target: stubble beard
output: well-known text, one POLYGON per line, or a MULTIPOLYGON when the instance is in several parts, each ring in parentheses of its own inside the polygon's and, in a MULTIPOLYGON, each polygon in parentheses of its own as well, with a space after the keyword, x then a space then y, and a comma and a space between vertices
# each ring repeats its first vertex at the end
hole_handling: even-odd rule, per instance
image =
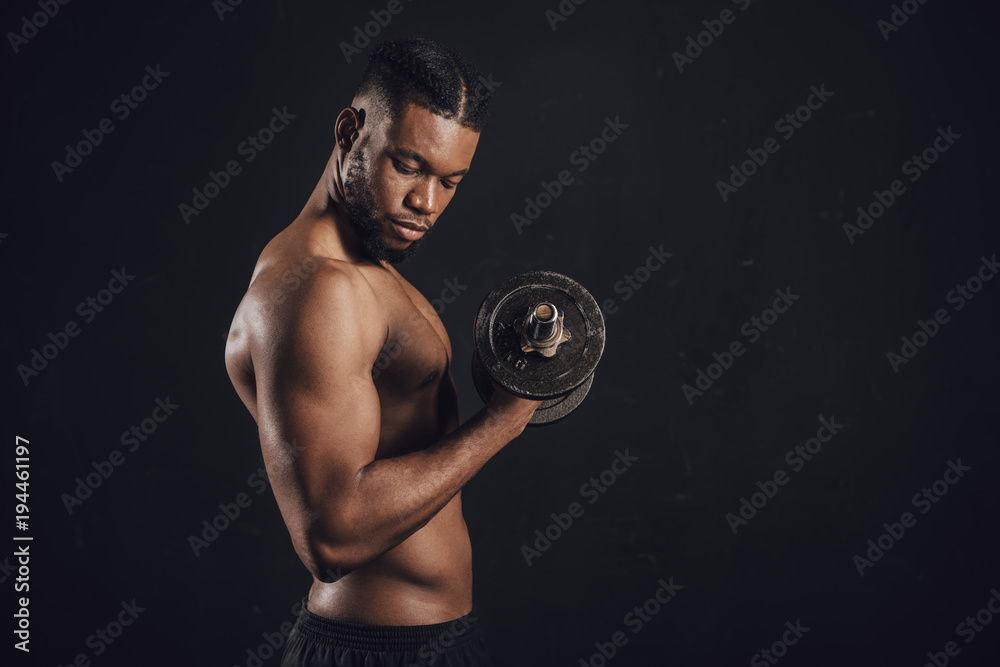
POLYGON ((349 222, 358 235, 364 254, 375 262, 387 261, 394 265, 403 263, 411 259, 419 248, 423 238, 413 241, 405 248, 399 249, 387 247, 383 237, 384 221, 378 217, 375 210, 374 194, 366 155, 360 145, 357 150, 351 152, 348 158, 348 168, 344 179, 345 207, 349 222))

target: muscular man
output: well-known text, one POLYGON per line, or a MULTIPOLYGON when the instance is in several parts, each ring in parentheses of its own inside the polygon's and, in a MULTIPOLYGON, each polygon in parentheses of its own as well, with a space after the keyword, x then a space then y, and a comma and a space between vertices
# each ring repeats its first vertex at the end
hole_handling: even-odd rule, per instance
POLYGON ((295 550, 314 578, 307 600, 288 641, 282 665, 490 665, 473 611, 470 543, 461 508, 461 489, 493 455, 521 433, 539 402, 517 398, 497 387, 487 405, 461 425, 448 335, 430 303, 390 265, 408 259, 439 218, 469 170, 489 105, 489 91, 479 83, 481 75, 460 55, 429 40, 410 38, 382 44, 374 50, 351 105, 340 113, 334 127, 336 146, 319 182, 299 216, 267 244, 259 258, 246 293, 235 314, 226 349, 226 366, 235 388, 258 425, 263 457, 272 487, 295 550))

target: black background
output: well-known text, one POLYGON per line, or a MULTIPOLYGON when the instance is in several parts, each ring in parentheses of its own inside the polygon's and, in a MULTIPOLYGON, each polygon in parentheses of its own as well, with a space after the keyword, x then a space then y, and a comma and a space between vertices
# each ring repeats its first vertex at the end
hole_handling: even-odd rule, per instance
MULTIPOLYGON (((945 295, 1000 249, 996 230, 996 23, 987 3, 929 1, 885 41, 876 23, 893 13, 889 2, 714 2, 585 2, 553 30, 544 14, 558 3, 405 2, 376 40, 422 34, 460 50, 501 85, 469 175, 423 251, 400 271, 431 300, 453 279, 468 288, 440 314, 452 338, 463 417, 480 409, 468 371, 472 319, 482 297, 505 275, 539 267, 567 274, 619 309, 607 315, 607 346, 590 395, 579 412, 552 428, 530 429, 490 461, 465 490, 465 513, 474 547, 475 603, 501 665, 601 664, 594 645, 623 630, 628 638, 609 665, 745 665, 798 619, 810 630, 779 662, 800 665, 922 665, 949 640, 960 643, 955 665, 991 665, 1000 651, 1000 623, 993 622, 966 645, 955 625, 984 607, 1000 577, 997 565, 997 281, 990 281, 958 312, 945 295), (691 405, 680 389, 740 335, 741 325, 773 303, 775 289, 788 289, 800 299, 691 405), (899 177, 908 191, 853 245, 842 227, 899 177), (897 374, 885 357, 940 307, 952 318, 897 374), (917 522, 862 578, 851 559, 908 510, 917 522), (715 185, 771 135, 782 147, 724 203, 715 185), (735 536, 725 518, 780 468, 791 479, 735 536), (573 502, 584 502, 584 514, 529 567, 520 550, 573 502), (727 7, 736 19, 681 73, 671 55, 727 7), (518 234, 510 218, 565 168, 575 181, 518 234), (774 123, 822 84, 835 94, 789 139, 775 133, 774 123), (844 426, 800 472, 792 472, 784 454, 814 435, 821 415, 844 426), (684 588, 636 634, 622 619, 669 578, 684 588), (913 184, 900 166, 932 143, 940 126, 962 136, 913 184), (626 449, 639 460, 590 506, 580 487, 626 449), (960 458, 971 470, 924 515, 910 501, 960 458), (599 135, 608 116, 628 126, 582 173, 569 155, 599 135), (673 256, 626 300, 614 287, 660 245, 673 256)), ((205 1, 157 4, 70 2, 16 53, 5 43, 5 135, 0 261, 4 287, 4 468, 12 471, 15 434, 31 440, 31 657, 12 651, 15 664, 64 665, 83 652, 97 665, 157 664, 244 665, 307 591, 310 577, 296 558, 270 491, 258 496, 247 479, 263 464, 255 427, 227 378, 222 354, 230 322, 262 246, 299 213, 333 148, 332 122, 351 98, 371 46, 347 63, 340 47, 386 3, 244 2, 222 17, 205 1), (167 396, 181 407, 70 515, 62 498, 167 396), (232 158, 244 169, 189 225, 177 208, 232 158), (196 558, 187 540, 241 491, 254 502, 196 558), (106 116, 117 126, 61 183, 50 166, 106 116), (72 319, 83 329, 27 386, 16 370, 72 319), (268 123, 275 106, 296 116, 252 163, 244 162, 236 146, 268 123), (136 278, 86 325, 75 307, 123 267, 136 278), (146 610, 98 657, 86 641, 131 599, 146 610), (108 108, 158 63, 169 75, 125 120, 108 108)), ((12 540, 0 550, 5 607, 2 637, 13 644, 12 540)), ((36 3, 6 3, 0 28, 15 32, 36 3)), ((2 508, 13 537, 13 475, 6 472, 2 508)))

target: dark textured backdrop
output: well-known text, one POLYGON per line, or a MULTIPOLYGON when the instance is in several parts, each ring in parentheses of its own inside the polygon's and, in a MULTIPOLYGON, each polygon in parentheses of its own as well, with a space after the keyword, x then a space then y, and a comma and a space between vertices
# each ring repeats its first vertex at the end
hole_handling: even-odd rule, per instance
MULTIPOLYGON (((421 254, 400 271, 432 300, 452 281, 467 287, 441 313, 452 339, 464 418, 480 408, 469 373, 472 318, 482 297, 505 275, 538 267, 566 273, 618 308, 607 316, 607 348, 590 395, 576 415, 552 428, 528 431, 495 457, 465 489, 465 513, 474 546, 475 602, 502 665, 765 665, 764 648, 795 665, 923 665, 933 656, 960 666, 993 664, 1000 651, 1000 623, 967 626, 1000 586, 997 558, 997 280, 988 281, 960 310, 946 296, 1000 250, 996 226, 996 23, 985 3, 908 0, 912 15, 897 30, 879 29, 894 13, 890 2, 585 2, 551 28, 548 3, 403 2, 375 40, 413 34, 436 38, 466 53, 500 87, 470 175, 421 254), (951 319, 906 364, 894 369, 887 357, 941 307, 951 319), (520 233, 510 219, 564 169, 574 181, 520 233), (724 201, 717 184, 771 136, 780 148, 724 201), (907 187, 883 216, 852 240, 844 229, 897 178, 907 187), (690 403, 681 389, 738 340, 746 351, 690 403), (528 566, 521 551, 575 501, 584 512, 528 566), (771 305, 779 288, 799 297, 753 344, 740 328, 771 305), (913 183, 902 164, 934 143, 939 128, 961 136, 913 183), (906 511, 916 520, 861 577, 857 560, 906 511), (726 8, 733 22, 679 72, 678 53, 726 8), (774 123, 807 101, 812 85, 833 93, 790 138, 774 123), (816 434, 821 418, 844 425, 804 466, 785 456, 816 434), (580 489, 626 451, 638 460, 602 494, 580 489), (590 163, 571 154, 600 135, 608 117, 628 126, 590 163), (631 295, 615 283, 643 271, 651 246, 673 254, 631 295), (968 470, 934 503, 912 499, 960 461, 968 470), (638 628, 632 614, 672 578, 676 595, 638 628), (761 503, 757 482, 774 494, 745 524, 736 522, 742 498, 761 503)), ((0 558, 7 650, 13 642, 17 535, 30 535, 31 654, 10 664, 69 665, 81 653, 95 665, 256 665, 267 636, 275 640, 311 581, 291 547, 272 495, 254 474, 263 463, 254 425, 229 383, 222 357, 229 324, 263 244, 297 215, 332 150, 332 121, 350 99, 371 46, 348 62, 340 48, 387 3, 245 2, 223 13, 209 0, 157 4, 69 2, 34 32, 23 24, 39 3, 17 0, 1 10, 6 41, 4 92, 6 118, 0 251, 4 298, 3 537, 0 558), (14 528, 14 438, 30 440, 30 524, 24 533, 14 528), (231 159, 243 170, 187 225, 178 207, 231 159), (242 492, 251 505, 196 556, 188 540, 242 492), (268 123, 275 108, 296 116, 251 163, 237 146, 268 123), (117 448, 124 462, 69 514, 65 497, 117 448), (107 116, 116 126, 70 173, 52 167, 107 116), (143 81, 147 67, 169 73, 124 120, 112 101, 143 81), (119 439, 168 399, 179 407, 131 452, 119 439), (135 278, 98 313, 76 308, 123 269, 135 278), (111 645, 92 637, 133 600, 143 610, 111 645), (20 374, 51 334, 66 345, 35 375, 20 374), (56 336, 71 321, 80 327, 76 338, 56 336)))

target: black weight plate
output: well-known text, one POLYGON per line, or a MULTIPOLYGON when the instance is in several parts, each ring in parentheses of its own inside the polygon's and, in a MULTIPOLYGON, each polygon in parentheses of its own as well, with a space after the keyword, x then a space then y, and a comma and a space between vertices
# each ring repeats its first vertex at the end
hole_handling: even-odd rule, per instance
MULTIPOLYGON (((549 424, 564 418, 580 405, 588 393, 593 382, 594 374, 592 374, 584 382, 571 392, 566 395, 543 401, 536 409, 527 425, 537 426, 549 424)), ((486 402, 490 399, 493 389, 490 377, 476 354, 473 354, 472 372, 475 386, 482 400, 486 402)))
POLYGON ((605 323, 598 304, 586 289, 566 276, 550 271, 530 271, 508 277, 489 293, 481 305, 474 322, 474 340, 476 351, 487 372, 497 383, 515 395, 536 400, 546 400, 565 395, 582 384, 594 371, 602 355, 605 341, 605 323), (560 345, 554 357, 546 358, 537 353, 525 353, 520 349, 521 339, 514 322, 528 313, 531 307, 542 301, 552 302, 564 315, 564 325, 572 334, 572 339, 560 345))

